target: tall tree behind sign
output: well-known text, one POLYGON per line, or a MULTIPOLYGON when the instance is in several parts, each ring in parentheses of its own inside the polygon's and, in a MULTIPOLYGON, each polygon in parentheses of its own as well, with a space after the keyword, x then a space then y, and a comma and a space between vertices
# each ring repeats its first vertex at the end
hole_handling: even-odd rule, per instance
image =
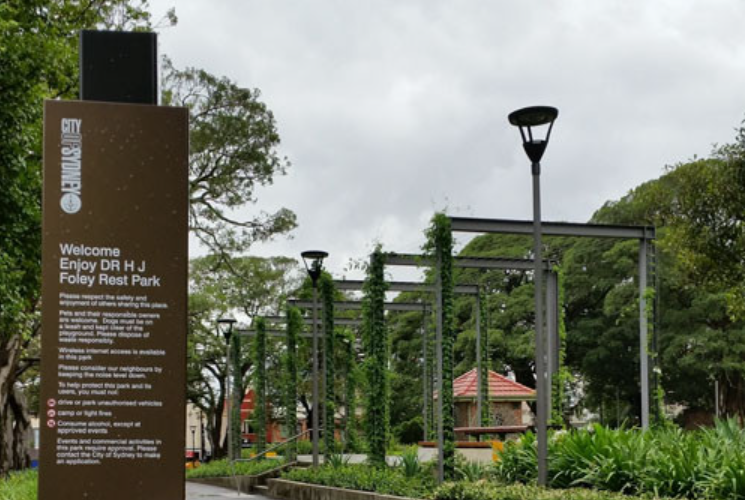
POLYGON ((35 378, 38 361, 37 337, 39 328, 38 305, 40 290, 41 232, 41 125, 43 100, 47 98, 74 98, 77 94, 77 32, 82 29, 111 26, 115 23, 128 28, 149 26, 150 16, 146 9, 147 5, 123 0, 81 2, 69 0, 4 0, 0 6, 0 87, 0 181, 4 194, 0 199, 0 416, 0 475, 9 470, 28 465, 26 439, 29 422, 27 402, 19 386, 19 380, 35 378))
MULTIPOLYGON (((24 0, 7 0, 0 8, 0 66, 0 179, 5 194, 0 201, 0 416, 0 473, 28 465, 26 438, 29 421, 27 403, 19 384, 34 386, 38 368, 38 303, 40 291, 41 118, 43 99, 48 98, 76 98, 78 90, 78 30, 104 28, 126 30, 153 29, 147 3, 128 0, 94 0, 87 2, 68 0, 39 0, 30 4, 24 0)), ((287 232, 295 226, 295 215, 284 208, 273 214, 260 214, 247 221, 233 220, 225 215, 225 209, 235 209, 247 203, 256 204, 253 186, 270 184, 274 176, 282 175, 290 164, 276 153, 279 138, 273 116, 259 100, 257 90, 241 90, 233 83, 194 69, 179 71, 167 62, 165 68, 163 105, 187 105, 192 111, 192 145, 190 187, 192 205, 190 227, 200 240, 225 258, 242 243, 244 252, 251 242, 287 232), (186 97, 195 85, 203 85, 203 92, 186 97)), ((176 23, 175 11, 171 10, 155 27, 176 23)))

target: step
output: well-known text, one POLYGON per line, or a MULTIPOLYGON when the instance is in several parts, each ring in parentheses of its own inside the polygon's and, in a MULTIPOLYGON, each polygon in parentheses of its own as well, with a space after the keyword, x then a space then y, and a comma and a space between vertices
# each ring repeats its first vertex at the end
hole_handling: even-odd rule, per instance
POLYGON ((255 492, 260 494, 267 495, 269 489, 268 485, 258 484, 260 485, 255 485, 254 488, 253 488, 255 492))

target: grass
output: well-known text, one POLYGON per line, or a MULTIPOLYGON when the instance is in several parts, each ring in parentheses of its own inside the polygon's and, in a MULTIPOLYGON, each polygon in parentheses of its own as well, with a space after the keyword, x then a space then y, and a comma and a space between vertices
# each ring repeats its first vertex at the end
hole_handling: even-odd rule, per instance
POLYGON ((256 475, 281 466, 285 461, 281 459, 260 459, 250 462, 234 462, 233 466, 226 460, 214 460, 208 463, 205 463, 194 469, 190 469, 186 471, 186 479, 192 479, 218 477, 227 477, 233 475, 233 470, 238 475, 256 475))
POLYGON ((0 500, 36 500, 38 492, 38 474, 36 470, 28 470, 24 471, 11 473, 7 478, 0 478, 0 500))

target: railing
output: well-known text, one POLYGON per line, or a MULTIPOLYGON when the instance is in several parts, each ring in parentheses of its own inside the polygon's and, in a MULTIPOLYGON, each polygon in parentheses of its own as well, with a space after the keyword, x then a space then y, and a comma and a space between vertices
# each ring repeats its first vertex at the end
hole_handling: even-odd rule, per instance
MULTIPOLYGON (((291 443, 295 442, 300 438, 312 432, 314 429, 307 429, 301 433, 294 436, 282 442, 276 444, 268 448, 262 452, 252 457, 248 458, 241 458, 230 460, 237 462, 250 462, 256 460, 273 451, 291 443)), ((319 435, 323 429, 319 427, 319 435)))
MULTIPOLYGON (((245 462, 247 463, 262 457, 268 453, 288 444, 293 443, 303 436, 313 431, 313 429, 307 429, 301 433, 268 448, 262 452, 252 457, 245 459, 241 458, 235 459, 228 457, 229 463, 230 465, 232 478, 235 482, 236 494, 240 497, 240 487, 238 482, 234 465, 235 462, 245 462)), ((322 431, 322 428, 319 428, 319 435, 322 431)))

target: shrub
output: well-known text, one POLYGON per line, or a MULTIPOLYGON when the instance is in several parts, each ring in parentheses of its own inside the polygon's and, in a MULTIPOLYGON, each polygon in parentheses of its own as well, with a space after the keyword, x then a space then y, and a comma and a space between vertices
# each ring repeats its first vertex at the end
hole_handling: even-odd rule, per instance
POLYGON ((295 469, 281 474, 284 479, 333 487, 376 492, 380 494, 401 496, 415 498, 430 498, 435 486, 434 478, 430 475, 424 474, 414 477, 406 477, 399 468, 383 467, 372 467, 365 465, 345 465, 340 467, 325 466, 314 468, 295 469))
MULTIPOLYGON (((567 488, 581 486, 630 494, 655 494, 676 497, 745 500, 745 431, 734 421, 719 421, 714 428, 686 432, 676 428, 666 427, 644 431, 629 429, 609 429, 597 425, 588 430, 577 430, 562 434, 552 434, 549 443, 549 484, 555 488, 567 488)), ((531 483, 535 480, 536 470, 535 437, 528 432, 520 441, 508 444, 500 454, 501 459, 494 470, 496 478, 505 482, 531 483)))
POLYGON ((481 481, 477 482, 466 482, 446 483, 436 489, 433 496, 433 500, 632 500, 640 497, 630 497, 617 493, 578 488, 568 489, 549 489, 518 484, 505 485, 491 482, 481 481))
POLYGON ((281 466, 285 460, 277 459, 259 459, 249 462, 235 462, 231 465, 227 460, 213 460, 194 469, 190 469, 186 471, 186 479, 192 479, 214 477, 226 477, 234 475, 256 475, 281 466))
POLYGON ((492 467, 488 465, 476 462, 469 461, 457 454, 455 462, 455 472, 456 480, 471 482, 475 482, 483 479, 487 479, 492 470, 492 467))
MULTIPOLYGON (((312 454, 312 440, 302 440, 297 442, 297 455, 308 455, 312 454)), ((332 450, 332 453, 341 453, 343 449, 343 443, 338 440, 334 442, 334 450, 332 450)), ((325 454, 326 445, 323 440, 319 439, 319 453, 325 454)))
POLYGON ((333 453, 325 456, 325 462, 329 465, 334 468, 338 468, 349 464, 349 457, 344 455, 340 453, 333 453))
POLYGON ((421 416, 417 416, 396 426, 393 431, 395 437, 401 444, 415 444, 421 440, 423 436, 423 419, 421 416))
POLYGON ((404 450, 401 456, 401 462, 400 467, 405 477, 412 478, 422 474, 423 468, 418 456, 418 446, 413 446, 404 450))
POLYGON ((307 455, 312 454, 312 442, 309 440, 302 440, 297 442, 296 450, 298 455, 307 455))

